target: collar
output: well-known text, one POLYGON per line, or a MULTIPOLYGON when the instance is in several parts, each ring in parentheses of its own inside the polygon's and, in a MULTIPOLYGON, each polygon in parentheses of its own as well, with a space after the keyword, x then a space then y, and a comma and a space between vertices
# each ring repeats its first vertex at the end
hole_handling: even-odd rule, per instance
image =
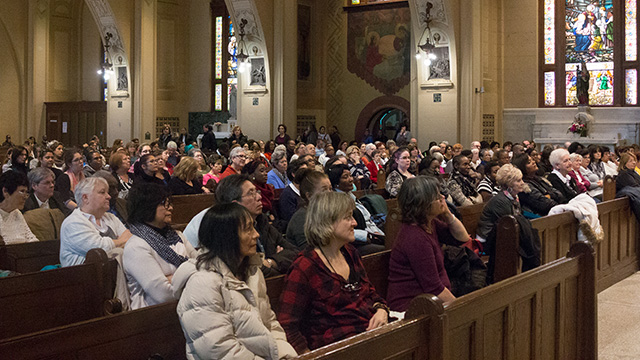
POLYGON ((556 169, 555 169, 551 172, 557 175, 563 182, 564 184, 568 184, 570 180, 568 179, 570 179, 569 175, 564 176, 556 169))
POLYGON ((293 183, 292 181, 288 186, 299 196, 301 196, 300 191, 293 183))
POLYGON ((103 232, 107 231, 109 227, 105 224, 104 217, 100 218, 100 225, 97 224, 96 217, 93 215, 85 212, 79 209, 78 210, 89 222, 93 224, 98 231, 103 232))
POLYGON ((34 193, 33 195, 36 200, 38 207, 42 207, 44 205, 42 204, 47 204, 47 207, 49 203, 49 199, 48 199, 44 201, 40 201, 40 200, 36 194, 34 193))

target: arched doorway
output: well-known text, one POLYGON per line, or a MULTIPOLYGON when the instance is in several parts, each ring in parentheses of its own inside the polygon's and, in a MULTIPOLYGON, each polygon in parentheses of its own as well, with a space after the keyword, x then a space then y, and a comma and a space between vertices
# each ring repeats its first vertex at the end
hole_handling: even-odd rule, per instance
POLYGON ((365 129, 369 129, 375 138, 377 129, 382 129, 387 137, 390 139, 394 138, 397 129, 399 129, 399 125, 403 122, 409 123, 410 104, 408 100, 398 96, 382 96, 375 99, 365 106, 361 112, 358 118, 355 131, 355 139, 360 140, 364 136, 365 129))

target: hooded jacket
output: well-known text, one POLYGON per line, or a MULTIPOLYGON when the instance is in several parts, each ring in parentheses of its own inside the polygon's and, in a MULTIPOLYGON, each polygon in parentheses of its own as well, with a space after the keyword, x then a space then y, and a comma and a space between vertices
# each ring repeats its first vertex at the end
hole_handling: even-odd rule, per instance
POLYGON ((238 280, 221 259, 216 258, 207 265, 202 265, 200 269, 196 269, 196 259, 192 259, 182 264, 177 270, 173 278, 174 296, 180 299, 177 306, 177 311, 186 340, 187 359, 278 359, 296 356, 296 352, 286 340, 286 336, 270 306, 264 277, 259 269, 261 258, 258 254, 250 258, 245 281, 238 280))

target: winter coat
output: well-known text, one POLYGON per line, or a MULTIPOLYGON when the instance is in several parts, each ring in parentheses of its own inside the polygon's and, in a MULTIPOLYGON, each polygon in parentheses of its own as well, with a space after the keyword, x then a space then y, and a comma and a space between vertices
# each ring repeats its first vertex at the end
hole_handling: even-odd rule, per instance
POLYGON ((200 269, 196 269, 196 260, 192 259, 182 264, 173 276, 174 296, 179 299, 177 311, 186 340, 187 359, 277 359, 296 356, 296 352, 286 340, 286 336, 270 306, 265 280, 259 267, 262 261, 258 254, 250 258, 245 281, 238 280, 222 260, 217 257, 207 265, 202 265, 200 269))

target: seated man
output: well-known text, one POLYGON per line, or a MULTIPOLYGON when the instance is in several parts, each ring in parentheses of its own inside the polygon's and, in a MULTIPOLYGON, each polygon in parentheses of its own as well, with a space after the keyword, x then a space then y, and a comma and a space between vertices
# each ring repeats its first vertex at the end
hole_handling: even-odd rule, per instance
MULTIPOLYGON (((254 220, 254 225, 260 236, 257 242, 257 252, 265 254, 261 268, 265 277, 273 276, 286 273, 298 253, 299 249, 294 245, 286 241, 277 229, 270 224, 266 215, 262 214, 262 205, 260 193, 245 175, 230 175, 220 181, 216 189, 216 204, 223 204, 236 202, 248 209, 254 220)), ((196 248, 200 247, 198 235, 200 224, 205 214, 209 209, 207 208, 196 215, 189 223, 183 233, 189 242, 196 248)))
POLYGON ((77 184, 74 193, 79 206, 66 218, 61 227, 60 263, 63 267, 82 264, 88 251, 95 248, 101 248, 108 251, 118 247, 124 247, 131 234, 116 216, 108 212, 110 208, 110 199, 108 182, 103 178, 97 177, 89 177, 77 184))
POLYGON ((88 151, 86 154, 86 158, 87 164, 84 166, 83 171, 85 177, 89 177, 94 175, 98 171, 102 170, 104 165, 103 159, 99 151, 88 151))
POLYGON ((58 209, 66 216, 72 212, 64 203, 59 193, 54 191, 55 183, 55 174, 51 169, 44 167, 39 167, 32 170, 27 174, 32 192, 25 202, 25 204, 22 213, 39 208, 50 209, 58 209))

